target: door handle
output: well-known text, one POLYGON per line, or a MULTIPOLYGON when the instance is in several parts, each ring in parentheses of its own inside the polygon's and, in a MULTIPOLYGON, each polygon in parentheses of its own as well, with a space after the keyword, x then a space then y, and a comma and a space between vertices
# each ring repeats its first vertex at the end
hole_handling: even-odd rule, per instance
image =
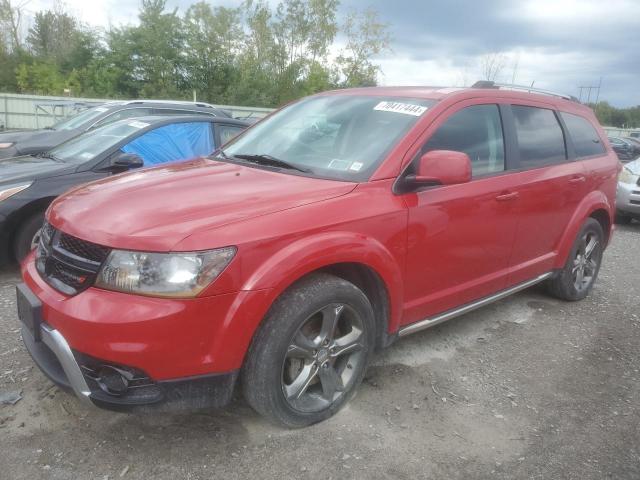
POLYGON ((579 176, 575 176, 569 179, 569 183, 573 184, 577 184, 582 183, 586 181, 586 177, 581 175, 577 175, 579 176))
POLYGON ((494 198, 498 201, 509 201, 517 199, 519 197, 519 193, 517 192, 509 192, 507 193, 502 193, 494 198))

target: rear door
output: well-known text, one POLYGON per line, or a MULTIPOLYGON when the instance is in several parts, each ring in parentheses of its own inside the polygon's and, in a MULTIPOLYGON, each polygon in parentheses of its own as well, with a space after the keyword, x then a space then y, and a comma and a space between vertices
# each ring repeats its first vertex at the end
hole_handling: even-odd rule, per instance
POLYGON ((517 147, 516 154, 519 168, 521 172, 516 209, 518 221, 511 263, 513 269, 508 284, 517 284, 548 272, 552 269, 561 237, 578 205, 587 192, 587 174, 583 162, 570 157, 567 145, 567 140, 557 112, 548 104, 531 104, 525 105, 512 105, 510 109, 510 117, 515 133, 517 147))
POLYGON ((409 324, 486 296, 505 288, 516 223, 513 191, 518 185, 518 172, 509 172, 500 109, 497 104, 486 104, 473 100, 459 103, 452 107, 437 120, 439 126, 417 153, 413 161, 415 165, 421 155, 431 150, 452 150, 467 153, 472 161, 473 179, 465 184, 433 187, 403 195, 408 209, 408 245, 405 281, 405 311, 403 323, 409 324))

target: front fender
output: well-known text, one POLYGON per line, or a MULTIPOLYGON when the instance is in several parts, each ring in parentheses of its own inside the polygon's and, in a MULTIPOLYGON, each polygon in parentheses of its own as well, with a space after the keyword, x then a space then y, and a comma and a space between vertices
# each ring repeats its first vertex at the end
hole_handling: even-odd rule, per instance
POLYGON ((362 264, 376 272, 385 285, 389 296, 390 314, 388 332, 395 332, 400 322, 402 299, 402 275, 401 266, 398 261, 385 246, 375 239, 362 234, 347 232, 325 232, 295 241, 266 260, 246 279, 241 289, 249 291, 262 290, 270 290, 272 302, 287 288, 297 280, 312 272, 331 265, 346 263, 362 264))
MULTIPOLYGON (((581 202, 575 211, 564 232, 558 244, 556 259, 554 267, 558 269, 563 268, 566 262, 577 235, 585 220, 594 212, 598 210, 602 210, 606 211, 609 217, 610 226, 613 226, 614 209, 611 204, 607 196, 602 191, 596 190, 589 193, 581 202)), ((610 232, 605 232, 608 236, 610 239, 610 232)))

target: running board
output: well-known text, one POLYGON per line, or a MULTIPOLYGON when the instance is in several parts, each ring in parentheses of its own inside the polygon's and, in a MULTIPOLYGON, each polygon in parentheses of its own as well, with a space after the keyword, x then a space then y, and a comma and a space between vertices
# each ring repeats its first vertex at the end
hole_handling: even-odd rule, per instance
POLYGON ((554 272, 548 272, 530 280, 490 296, 468 304, 456 309, 448 311, 439 315, 416 322, 400 329, 398 333, 398 337, 403 337, 411 334, 431 327, 484 306, 504 298, 512 294, 525 289, 543 281, 551 277, 554 272))

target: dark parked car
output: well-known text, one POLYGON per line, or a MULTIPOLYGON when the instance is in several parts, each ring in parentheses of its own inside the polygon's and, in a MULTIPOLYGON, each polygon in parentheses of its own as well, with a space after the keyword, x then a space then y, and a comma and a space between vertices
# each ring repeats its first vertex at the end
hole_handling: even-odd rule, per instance
POLYGON ((637 154, 635 154, 636 148, 631 142, 619 137, 608 137, 609 141, 613 149, 617 155, 620 161, 629 161, 634 159, 637 154))
POLYGON ((30 155, 0 160, 0 263, 12 257, 22 260, 36 243, 46 208, 59 195, 74 186, 140 167, 155 165, 207 155, 246 128, 246 122, 224 117, 192 115, 188 116, 152 116, 114 122, 81 135, 62 144, 45 154, 30 155))
POLYGON ((631 144, 633 148, 633 152, 634 158, 637 158, 640 154, 640 138, 628 137, 623 137, 622 139, 627 142, 631 144))
POLYGON ((96 128, 115 121, 129 118, 154 115, 207 115, 225 118, 230 118, 229 113, 205 103, 166 101, 135 100, 122 102, 111 102, 85 110, 48 128, 35 130, 16 131, 0 133, 0 159, 14 157, 20 155, 35 154, 45 152, 66 141, 88 130, 96 128))

